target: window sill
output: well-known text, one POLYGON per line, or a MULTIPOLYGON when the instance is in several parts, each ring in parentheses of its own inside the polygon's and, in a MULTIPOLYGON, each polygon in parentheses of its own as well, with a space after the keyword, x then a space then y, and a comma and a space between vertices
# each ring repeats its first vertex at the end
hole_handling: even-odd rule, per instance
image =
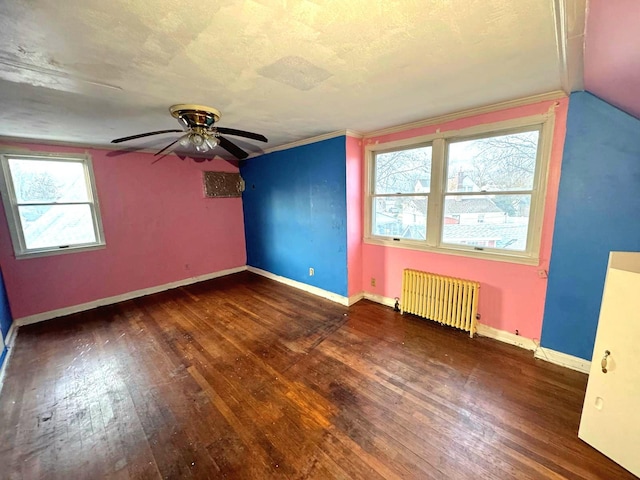
POLYGON ((50 256, 84 252, 87 251, 98 250, 106 248, 106 243, 102 242, 103 243, 87 245, 73 246, 66 248, 45 249, 31 252, 24 252, 19 254, 15 254, 16 259, 20 260, 50 256))
POLYGON ((538 266, 540 263, 538 257, 530 257, 525 255, 496 253, 492 251, 474 251, 462 248, 448 247, 439 247, 427 246, 420 242, 402 240, 398 241, 372 237, 365 237, 363 240, 365 244, 419 251, 478 259, 511 263, 534 266, 538 266))

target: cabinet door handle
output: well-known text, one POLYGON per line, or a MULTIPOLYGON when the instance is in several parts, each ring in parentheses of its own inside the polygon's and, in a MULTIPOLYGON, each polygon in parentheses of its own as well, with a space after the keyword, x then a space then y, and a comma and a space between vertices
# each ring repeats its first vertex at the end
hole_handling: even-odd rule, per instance
POLYGON ((612 353, 608 350, 606 350, 603 357, 601 361, 601 365, 602 371, 603 373, 607 373, 607 360, 608 356, 612 353))

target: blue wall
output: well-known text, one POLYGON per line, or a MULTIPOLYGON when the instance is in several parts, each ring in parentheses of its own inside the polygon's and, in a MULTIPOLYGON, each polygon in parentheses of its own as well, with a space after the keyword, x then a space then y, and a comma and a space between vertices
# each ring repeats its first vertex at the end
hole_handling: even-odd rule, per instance
MULTIPOLYGON (((12 322, 12 317, 10 312, 9 305, 4 284, 4 281, 0 270, 0 335, 2 335, 2 338, 6 338, 8 332, 12 322)), ((3 362, 6 354, 6 346, 0 353, 0 366, 3 362)))
POLYGON ((591 360, 608 259, 609 251, 640 251, 640 121, 586 92, 571 94, 570 100, 552 252, 541 342, 542 346, 585 359, 591 360))
POLYGON ((269 154, 243 162, 240 171, 246 183, 246 189, 243 195, 243 204, 248 265, 345 296, 347 292, 346 166, 346 137, 343 136, 319 142, 269 154), (309 276, 309 267, 315 268, 315 276, 309 276))

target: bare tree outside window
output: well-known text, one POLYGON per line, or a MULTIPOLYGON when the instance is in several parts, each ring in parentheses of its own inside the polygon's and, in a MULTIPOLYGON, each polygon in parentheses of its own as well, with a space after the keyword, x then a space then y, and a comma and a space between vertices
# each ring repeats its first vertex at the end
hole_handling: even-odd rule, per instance
MULTIPOLYGON (((404 240, 413 240, 405 247, 452 251, 486 251, 486 256, 528 262, 535 259, 539 248, 539 229, 542 223, 543 211, 537 203, 542 200, 541 190, 545 183, 544 175, 550 156, 549 142, 543 142, 541 138, 551 135, 551 121, 534 117, 502 122, 498 126, 487 125, 435 133, 415 140, 401 140, 385 149, 385 143, 367 145, 371 183, 367 185, 369 224, 367 239, 385 245, 402 245, 404 240), (388 242, 376 237, 391 237, 394 242, 388 242)), ((485 254, 468 253, 472 256, 485 254)))
POLYGON ((426 240, 427 203, 431 180, 432 146, 427 146, 408 149, 379 153, 375 155, 373 207, 373 220, 372 225, 373 231, 376 235, 417 240, 426 240))
POLYGON ((449 173, 451 177, 451 169, 458 172, 463 171, 482 190, 506 191, 523 190, 532 190, 537 154, 539 131, 533 131, 459 142, 450 144, 449 167, 449 173))
POLYGON ((417 191, 421 193, 429 192, 431 177, 431 160, 432 148, 430 146, 376 154, 375 165, 375 194, 384 194, 413 193, 417 191), (418 186, 419 181, 422 187, 418 186))
POLYGON ((448 145, 447 167, 448 177, 442 242, 479 247, 526 251, 531 200, 537 157, 539 130, 531 131, 453 142, 448 145), (456 224, 446 221, 455 214, 462 216, 456 224), (474 191, 476 195, 464 195, 474 191), (487 195, 477 195, 479 192, 487 195))

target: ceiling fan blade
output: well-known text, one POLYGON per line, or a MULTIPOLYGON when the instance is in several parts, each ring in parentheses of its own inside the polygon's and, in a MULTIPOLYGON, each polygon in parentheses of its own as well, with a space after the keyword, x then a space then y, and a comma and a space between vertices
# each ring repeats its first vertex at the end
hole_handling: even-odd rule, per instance
POLYGON ((180 137, 171 143, 166 146, 162 149, 156 153, 155 152, 154 156, 157 156, 161 155, 164 151, 167 154, 174 150, 177 143, 181 140, 186 137, 188 137, 188 134, 180 137))
POLYGON ((222 127, 216 127, 216 129, 219 133, 231 135, 244 137, 264 142, 268 142, 267 138, 263 135, 251 132, 240 130, 222 127))
POLYGON ((173 129, 169 130, 165 130, 150 132, 145 133, 116 139, 112 140, 111 143, 119 143, 139 138, 160 134, 169 133, 183 133, 183 130, 178 130, 173 129))
POLYGON ((219 146, 226 150, 233 155, 239 159, 242 160, 248 157, 248 153, 243 150, 239 147, 227 139, 220 136, 216 138, 218 138, 219 142, 219 146))

